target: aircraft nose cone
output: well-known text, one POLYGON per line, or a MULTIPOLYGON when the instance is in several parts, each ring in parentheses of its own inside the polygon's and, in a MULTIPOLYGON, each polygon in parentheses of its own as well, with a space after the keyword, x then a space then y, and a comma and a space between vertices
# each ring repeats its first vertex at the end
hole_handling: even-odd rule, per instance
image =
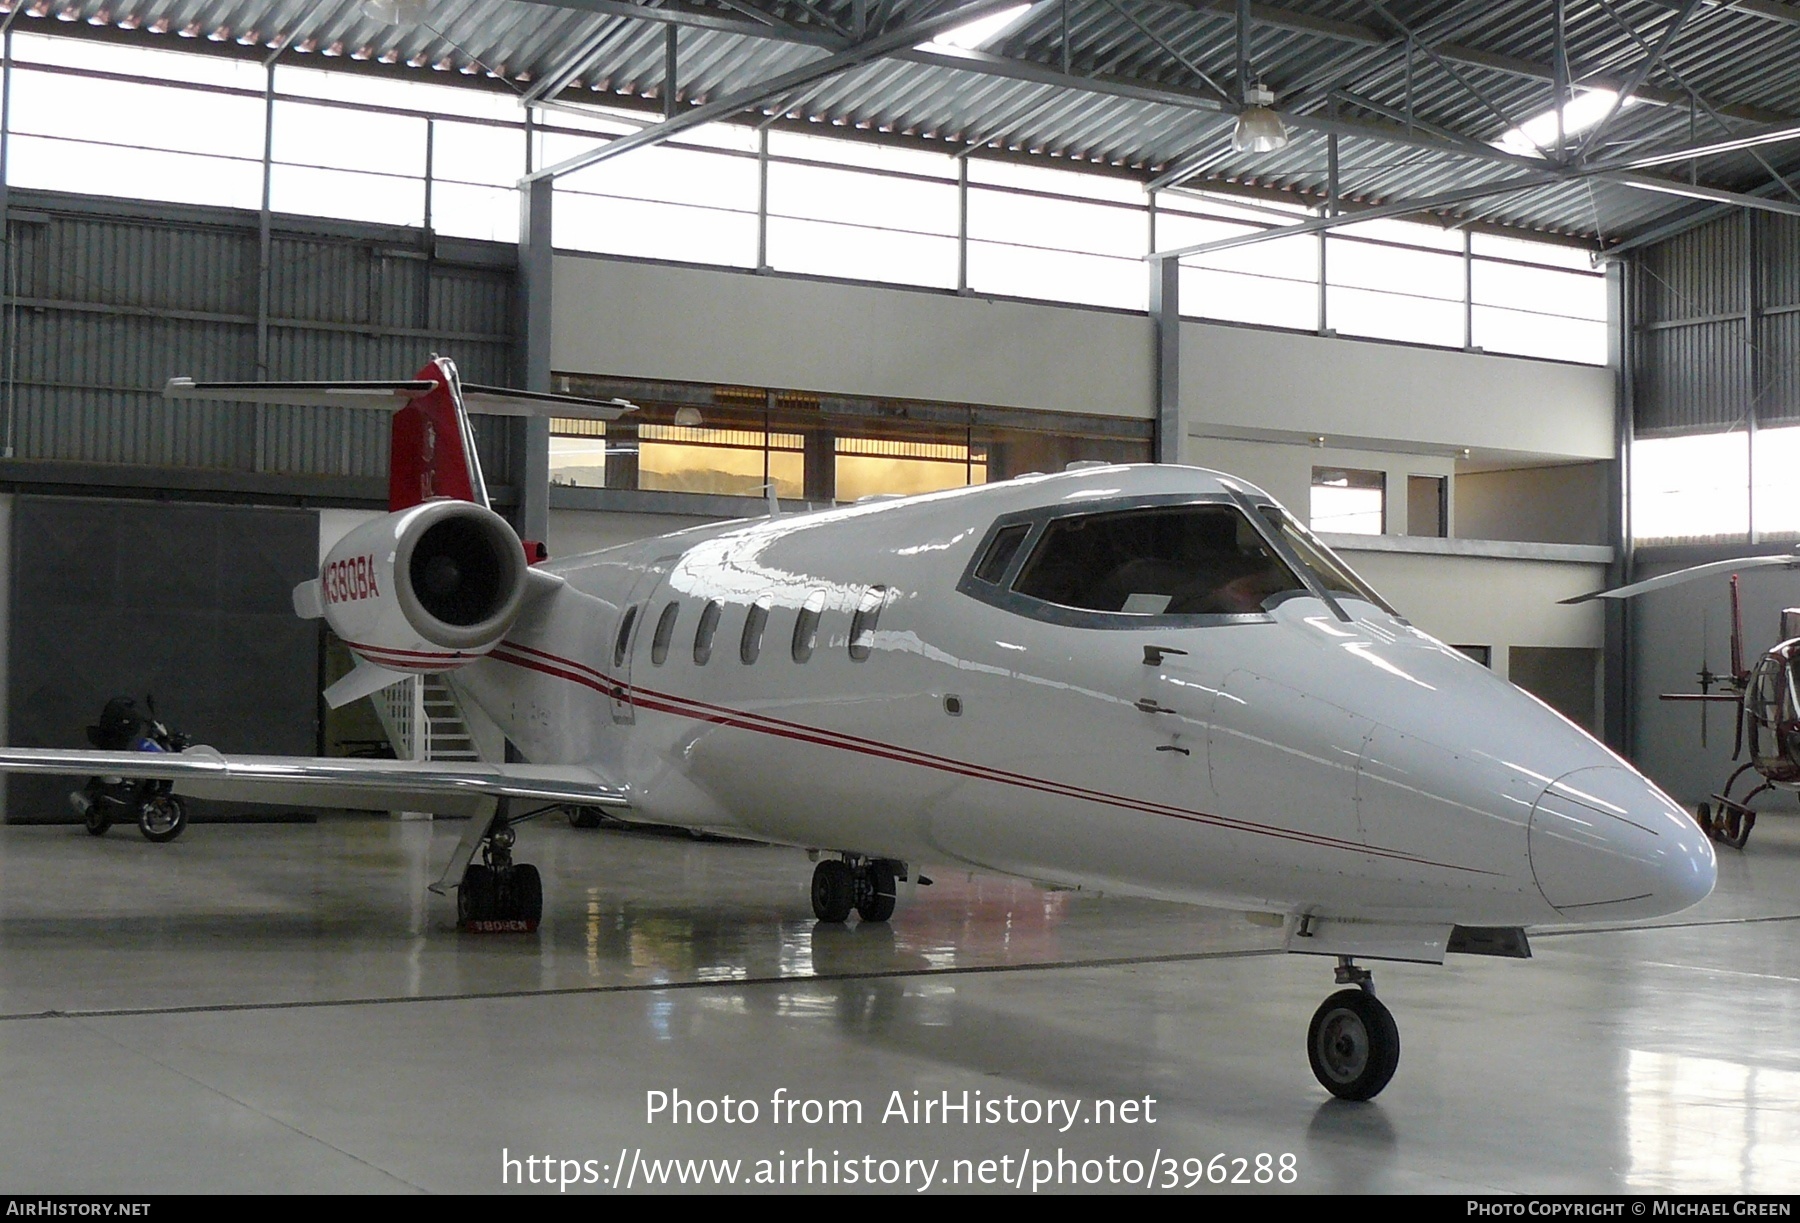
POLYGON ((1527 837, 1531 864, 1540 891, 1552 906, 1573 919, 1611 920, 1657 916, 1681 911, 1705 898, 1715 885, 1716 865, 1710 841, 1687 813, 1641 775, 1618 766, 1594 766, 1569 772, 1546 787, 1533 809, 1527 837))

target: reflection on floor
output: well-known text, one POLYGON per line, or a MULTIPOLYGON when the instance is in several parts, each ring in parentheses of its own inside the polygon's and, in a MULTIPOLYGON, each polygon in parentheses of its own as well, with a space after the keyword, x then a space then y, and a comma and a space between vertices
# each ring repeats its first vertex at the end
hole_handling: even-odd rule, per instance
POLYGON ((523 829, 519 853, 545 870, 547 919, 537 936, 457 934, 449 904, 425 893, 461 826, 343 818, 308 826, 197 826, 171 846, 59 827, 0 827, 0 1177, 11 1192, 434 1191, 570 1191, 734 1175, 743 1187, 832 1188, 1014 1185, 1124 1190, 1127 1177, 1218 1191, 1796 1191, 1800 1165, 1800 820, 1767 818, 1746 851, 1722 850, 1719 892, 1665 928, 1535 935, 1531 963, 1455 958, 1443 968, 1383 964, 1376 980, 1401 1025, 1403 1056, 1394 1083, 1371 1105, 1331 1103, 1311 1077, 1301 1042, 1313 1008, 1332 989, 1329 961, 1275 954, 1272 934, 1230 914, 1067 892, 939 869, 887 926, 822 926, 810 918, 807 859, 796 851, 541 823, 523 829))

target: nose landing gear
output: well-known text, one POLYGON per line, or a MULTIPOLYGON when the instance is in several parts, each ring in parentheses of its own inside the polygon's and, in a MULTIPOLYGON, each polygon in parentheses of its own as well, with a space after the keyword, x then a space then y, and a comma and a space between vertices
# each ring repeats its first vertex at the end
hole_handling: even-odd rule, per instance
POLYGON ((1328 997, 1315 1013, 1309 1027, 1307 1042, 1310 1064, 1320 1083, 1338 1099, 1370 1100, 1384 1088, 1394 1075, 1399 1059, 1399 1033, 1392 1014, 1374 995, 1372 974, 1345 956, 1340 957, 1335 974, 1338 985, 1351 986, 1328 997))
POLYGON ((845 921, 853 908, 864 922, 885 922, 891 917, 896 904, 897 882, 906 879, 906 864, 889 860, 849 857, 842 859, 825 859, 816 864, 811 887, 812 902, 816 918, 822 922, 839 923, 845 921))

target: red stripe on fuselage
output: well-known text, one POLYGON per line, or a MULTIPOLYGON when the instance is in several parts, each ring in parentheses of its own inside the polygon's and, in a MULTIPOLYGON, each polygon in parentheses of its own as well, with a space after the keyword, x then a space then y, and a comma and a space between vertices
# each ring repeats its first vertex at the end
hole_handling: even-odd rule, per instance
MULTIPOLYGON (((1273 828, 1210 813, 1194 811, 1009 772, 837 732, 776 719, 643 688, 629 688, 633 705, 682 717, 881 758, 943 772, 1190 822, 1310 845, 1469 873, 1492 875, 1496 872, 1440 862, 1331 837, 1289 829, 1273 828)), ((586 686, 612 699, 627 699, 627 685, 581 663, 509 641, 504 642, 489 655, 492 659, 586 686)))

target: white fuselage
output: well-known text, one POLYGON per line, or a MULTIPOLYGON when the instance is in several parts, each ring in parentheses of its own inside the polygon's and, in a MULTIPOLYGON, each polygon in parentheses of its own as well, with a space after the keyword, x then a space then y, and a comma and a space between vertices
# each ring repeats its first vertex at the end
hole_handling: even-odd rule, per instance
POLYGON ((1612 920, 1676 911, 1703 897, 1713 884, 1712 850, 1689 816, 1606 748, 1535 699, 1365 599, 1296 594, 1255 615, 1054 622, 961 590, 996 519, 1033 512, 1211 499, 1261 507, 1267 494, 1207 471, 1164 466, 1103 468, 687 531, 545 565, 567 584, 529 604, 498 648, 450 677, 536 763, 591 763, 628 786, 634 817, 919 864, 954 863, 1061 884, 1288 914, 1502 926, 1574 919, 1612 920), (853 620, 879 605, 863 660, 851 657, 853 620), (739 652, 756 605, 768 608, 753 662, 739 652), (697 663, 696 635, 708 604, 717 604, 709 658, 697 663))

